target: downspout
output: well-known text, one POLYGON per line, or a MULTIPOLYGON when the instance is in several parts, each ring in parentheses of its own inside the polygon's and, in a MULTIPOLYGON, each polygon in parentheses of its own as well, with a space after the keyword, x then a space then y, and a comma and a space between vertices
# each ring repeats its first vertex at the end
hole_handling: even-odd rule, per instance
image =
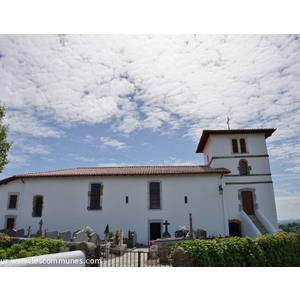
MULTIPOLYGON (((223 223, 224 227, 224 238, 226 235, 226 227, 227 223, 226 225, 225 211, 224 196, 224 189, 223 189, 221 195, 222 199, 222 203, 223 215, 224 225, 223 223)), ((223 182, 222 179, 224 174, 222 174, 220 178, 220 187, 222 187, 223 188, 222 183, 223 182)))
POLYGON ((23 184, 22 193, 20 201, 20 209, 18 209, 18 219, 17 217, 18 223, 17 221, 18 225, 21 224, 22 214, 22 210, 24 197, 25 187, 25 180, 24 182, 23 178, 20 178, 23 184))

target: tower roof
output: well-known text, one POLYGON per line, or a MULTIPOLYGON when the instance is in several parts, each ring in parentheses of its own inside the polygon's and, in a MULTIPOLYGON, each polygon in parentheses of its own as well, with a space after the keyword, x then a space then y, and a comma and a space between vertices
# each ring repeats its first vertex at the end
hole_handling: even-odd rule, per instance
POLYGON ((264 134, 266 139, 271 136, 276 129, 272 128, 267 128, 265 129, 238 129, 218 130, 203 130, 203 132, 196 150, 196 153, 203 153, 205 146, 210 135, 223 135, 242 134, 264 134))

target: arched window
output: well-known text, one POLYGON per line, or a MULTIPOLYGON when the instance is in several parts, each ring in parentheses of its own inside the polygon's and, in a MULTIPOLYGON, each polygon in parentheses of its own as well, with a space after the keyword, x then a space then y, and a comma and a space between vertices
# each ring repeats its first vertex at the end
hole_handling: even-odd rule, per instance
POLYGON ((240 143, 241 153, 246 153, 247 152, 246 148, 246 144, 245 139, 240 139, 240 143))
POLYGON ((237 139, 232 139, 232 149, 233 153, 238 153, 238 146, 237 139))
POLYGON ((33 204, 32 217, 40 217, 42 216, 43 202, 43 196, 39 195, 37 195, 33 197, 33 204))
POLYGON ((239 168, 240 175, 249 175, 249 171, 248 164, 246 160, 240 160, 238 170, 239 168))

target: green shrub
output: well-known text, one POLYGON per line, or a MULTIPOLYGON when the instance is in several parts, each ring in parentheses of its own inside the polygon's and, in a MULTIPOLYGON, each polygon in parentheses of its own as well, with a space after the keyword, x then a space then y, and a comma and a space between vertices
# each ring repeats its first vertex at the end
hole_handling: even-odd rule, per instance
POLYGON ((8 249, 6 248, 10 247, 11 243, 11 241, 10 237, 4 234, 0 233, 0 249, 8 249))
POLYGON ((280 232, 273 235, 269 234, 258 237, 255 239, 263 251, 266 258, 266 266, 271 267, 278 267, 283 266, 285 267, 300 266, 300 243, 299 234, 289 233, 284 232, 280 232))
POLYGON ((10 248, 0 247, 0 260, 11 259, 15 259, 33 256, 36 256, 48 254, 62 252, 65 248, 65 243, 61 240, 47 239, 37 238, 32 238, 20 243, 13 244, 10 248))
POLYGON ((275 234, 269 234, 254 238, 246 237, 247 238, 232 237, 224 239, 225 238, 217 238, 210 240, 199 240, 183 241, 175 245, 173 248, 170 256, 171 264, 174 265, 173 256, 174 249, 181 247, 187 252, 190 258, 197 266, 214 267, 258 267, 267 266, 278 267, 282 266, 286 267, 291 266, 300 266, 300 236, 292 233, 277 233, 275 234))

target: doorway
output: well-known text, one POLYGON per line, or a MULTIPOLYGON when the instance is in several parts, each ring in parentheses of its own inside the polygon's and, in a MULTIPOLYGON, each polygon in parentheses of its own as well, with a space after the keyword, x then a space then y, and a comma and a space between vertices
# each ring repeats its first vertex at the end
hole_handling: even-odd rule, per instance
POLYGON ((15 222, 15 218, 7 218, 7 222, 6 229, 14 229, 15 222))
POLYGON ((237 236, 241 237, 241 222, 238 220, 229 220, 229 235, 233 237, 233 236, 237 236))
POLYGON ((248 215, 254 215, 254 209, 253 200, 253 196, 251 191, 244 191, 241 193, 242 199, 242 204, 244 212, 248 215))
POLYGON ((161 223, 159 222, 150 222, 150 240, 155 240, 159 238, 161 238, 161 223))

